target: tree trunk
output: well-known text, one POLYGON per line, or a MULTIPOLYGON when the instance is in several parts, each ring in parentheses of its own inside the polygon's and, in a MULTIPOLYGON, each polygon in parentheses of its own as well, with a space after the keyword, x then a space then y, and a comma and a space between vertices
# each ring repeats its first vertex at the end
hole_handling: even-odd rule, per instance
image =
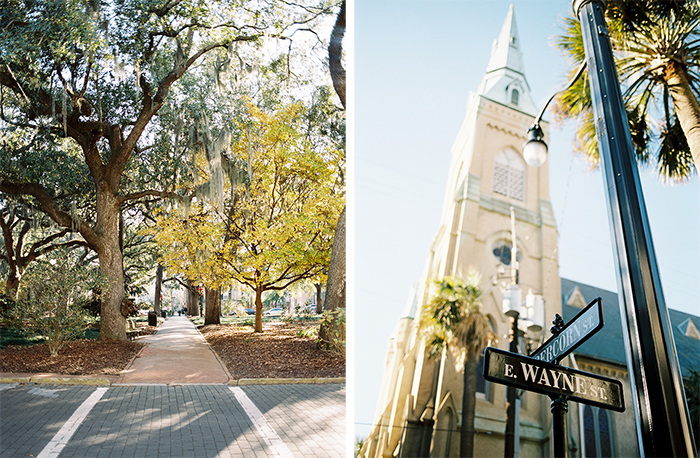
POLYGON ((20 280, 21 276, 17 271, 10 266, 10 272, 6 281, 5 294, 10 297, 16 301, 18 298, 20 280))
POLYGON ((123 262, 123 257, 120 245, 119 216, 119 203, 115 195, 106 182, 99 182, 97 188, 97 223, 94 231, 98 236, 98 245, 96 249, 98 256, 101 276, 108 283, 102 293, 99 340, 126 340, 126 318, 121 313, 121 304, 125 297, 123 262))
POLYGON ((317 314, 321 314, 323 309, 323 304, 322 285, 319 283, 314 285, 316 289, 316 312, 317 314))
POLYGON ((154 306, 154 310, 158 316, 160 315, 161 303, 163 271, 163 266, 159 263, 157 266, 155 283, 154 306))
POLYGON ((199 316, 199 304, 198 299, 199 297, 195 287, 190 280, 185 280, 188 286, 187 291, 187 314, 190 316, 199 316))
POLYGON ((476 398, 476 368, 478 361, 478 352, 471 350, 467 352, 464 370, 464 381, 462 405, 462 422, 460 430, 460 457, 474 457, 474 431, 476 398))
POLYGON ((329 46, 329 67, 334 88, 339 97, 344 108, 346 105, 346 72, 342 65, 342 43, 346 27, 345 1, 343 1, 334 26, 331 35, 329 46))
POLYGON ((691 89, 688 81, 687 72, 680 63, 673 62, 665 68, 664 78, 669 87, 669 91, 672 97, 675 113, 680 123, 687 140, 695 165, 696 169, 700 170, 700 106, 691 89))
POLYGON ((204 325, 215 324, 220 324, 221 306, 221 292, 220 288, 214 289, 206 288, 206 294, 205 320, 204 325))
POLYGON ((265 291, 262 289, 255 289, 255 325, 254 332, 263 332, 262 323, 262 306, 263 308, 262 299, 262 293, 265 291))
MULTIPOLYGON (((346 258, 345 247, 346 217, 346 209, 343 208, 336 227, 326 287, 326 294, 324 308, 326 312, 330 312, 340 309, 345 309, 346 305, 346 269, 345 262, 346 258)), ((319 330, 319 338, 321 346, 328 346, 345 339, 345 323, 333 320, 323 322, 319 330)))
POLYGON ((107 284, 106 288, 102 291, 102 299, 100 319, 100 329, 99 340, 126 340, 126 319, 121 313, 121 302, 125 298, 123 268, 123 260, 118 241, 118 231, 115 230, 113 239, 110 243, 106 242, 102 248, 98 251, 98 255, 101 275, 106 280, 107 284))

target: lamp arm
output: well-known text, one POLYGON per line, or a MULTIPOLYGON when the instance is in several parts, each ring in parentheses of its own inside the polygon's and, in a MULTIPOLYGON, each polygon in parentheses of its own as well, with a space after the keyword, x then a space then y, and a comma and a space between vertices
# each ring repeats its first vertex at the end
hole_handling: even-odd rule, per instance
POLYGON ((533 126, 538 126, 543 116, 545 111, 556 95, 567 90, 572 87, 574 83, 578 80, 586 66, 586 61, 584 60, 581 64, 577 70, 575 74, 569 82, 566 87, 555 92, 553 94, 546 103, 538 115, 533 124, 533 126))

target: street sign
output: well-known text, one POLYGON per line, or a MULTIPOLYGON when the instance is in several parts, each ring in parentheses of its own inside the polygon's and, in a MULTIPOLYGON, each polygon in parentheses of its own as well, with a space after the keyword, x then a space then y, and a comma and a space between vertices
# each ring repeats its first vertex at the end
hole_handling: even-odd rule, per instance
POLYGON ((537 392, 555 398, 562 396, 568 400, 596 406, 621 412, 625 410, 622 385, 619 381, 594 374, 572 369, 518 354, 490 347, 485 350, 484 361, 484 378, 492 382, 509 385, 529 391, 537 392))
POLYGON ((531 358, 552 363, 558 362, 587 340, 604 326, 602 308, 602 302, 601 298, 597 298, 593 301, 562 328, 558 335, 551 337, 530 355, 531 358))

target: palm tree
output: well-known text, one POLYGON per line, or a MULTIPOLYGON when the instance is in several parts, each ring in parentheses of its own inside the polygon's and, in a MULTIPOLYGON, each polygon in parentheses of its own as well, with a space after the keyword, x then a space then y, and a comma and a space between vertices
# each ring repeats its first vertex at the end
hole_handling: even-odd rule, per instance
POLYGON ((474 425, 476 398, 476 371, 479 355, 496 337, 492 331, 487 318, 481 312, 481 304, 480 299, 482 292, 479 287, 480 275, 472 268, 464 281, 457 278, 447 277, 434 282, 436 291, 431 301, 422 308, 419 320, 419 331, 425 340, 430 357, 437 357, 446 348, 452 351, 463 364, 464 381, 462 401, 462 422, 460 432, 460 457, 473 457, 474 441, 474 425))
MULTIPOLYGON (((637 0, 633 2, 616 0, 608 2, 606 20, 627 107, 630 131, 638 160, 646 164, 654 155, 660 177, 675 182, 681 182, 689 178, 700 163, 700 106, 697 101, 700 94, 699 78, 700 62, 700 4, 696 1, 682 1, 660 2, 653 0, 637 0), (658 148, 653 155, 649 148, 658 139, 658 148)), ((579 123, 576 148, 595 166, 599 161, 587 74, 558 97, 556 109, 559 118, 576 118, 579 123)), ((585 59, 579 19, 569 18, 565 20, 565 33, 555 41, 576 67, 585 59)))

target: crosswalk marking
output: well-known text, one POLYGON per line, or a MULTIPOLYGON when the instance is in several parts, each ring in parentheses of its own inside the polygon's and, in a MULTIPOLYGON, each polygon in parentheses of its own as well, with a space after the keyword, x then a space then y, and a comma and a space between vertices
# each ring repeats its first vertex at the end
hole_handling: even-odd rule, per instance
POLYGON ((53 458, 58 457, 61 452, 75 432, 85 419, 88 414, 109 388, 102 387, 96 389, 76 410, 73 414, 41 452, 37 456, 37 458, 53 458))
POLYGON ((274 456, 284 458, 293 458, 293 455, 277 434, 268 423, 264 416, 260 411, 240 387, 229 387, 240 404, 253 423, 255 427, 274 456))

